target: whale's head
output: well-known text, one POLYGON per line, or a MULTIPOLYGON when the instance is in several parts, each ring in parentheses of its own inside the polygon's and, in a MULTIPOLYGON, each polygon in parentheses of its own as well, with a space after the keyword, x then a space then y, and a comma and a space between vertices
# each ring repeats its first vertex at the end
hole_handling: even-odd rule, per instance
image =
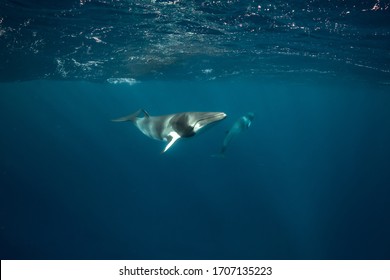
POLYGON ((205 127, 224 119, 227 115, 222 112, 185 112, 187 113, 176 114, 171 120, 172 128, 182 137, 189 137, 193 136, 205 127))
POLYGON ((253 121, 254 117, 254 113, 250 112, 249 111, 246 115, 247 118, 251 121, 253 121))
POLYGON ((241 118, 241 124, 243 129, 247 129, 250 127, 252 120, 253 122, 254 117, 254 113, 250 112, 249 111, 246 115, 241 118))

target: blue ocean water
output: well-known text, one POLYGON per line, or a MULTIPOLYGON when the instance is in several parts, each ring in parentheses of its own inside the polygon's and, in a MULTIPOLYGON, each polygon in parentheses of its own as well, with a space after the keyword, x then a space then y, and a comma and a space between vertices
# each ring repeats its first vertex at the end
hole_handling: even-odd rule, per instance
POLYGON ((0 259, 390 259, 390 40, 389 1, 257 1, 118 1, 100 0, 58 1, 0 1, 0 128, 0 259), (179 141, 165 154, 160 153, 166 144, 145 137, 130 123, 114 123, 110 120, 144 108, 153 116, 186 111, 223 111, 227 118, 201 134, 179 141), (224 158, 211 157, 220 150, 225 133, 237 118, 254 111, 255 117, 251 127, 233 140, 224 158))

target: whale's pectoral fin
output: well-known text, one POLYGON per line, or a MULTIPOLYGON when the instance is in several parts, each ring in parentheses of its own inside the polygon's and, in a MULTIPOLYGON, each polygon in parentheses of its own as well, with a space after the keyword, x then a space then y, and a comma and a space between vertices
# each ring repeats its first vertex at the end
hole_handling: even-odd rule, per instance
POLYGON ((166 138, 166 139, 168 142, 168 143, 162 152, 163 153, 167 151, 177 140, 181 138, 179 134, 175 132, 171 132, 166 138))
POLYGON ((116 122, 124 122, 129 121, 134 122, 135 120, 141 112, 142 110, 140 109, 134 113, 131 114, 117 119, 114 119, 111 121, 116 122))

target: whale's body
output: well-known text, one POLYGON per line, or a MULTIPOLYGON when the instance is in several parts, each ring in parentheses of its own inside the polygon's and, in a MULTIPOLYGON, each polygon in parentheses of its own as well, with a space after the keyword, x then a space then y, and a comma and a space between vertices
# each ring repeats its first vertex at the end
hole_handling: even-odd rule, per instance
POLYGON ((201 129, 209 125, 225 118, 226 114, 222 112, 186 112, 160 116, 151 116, 143 109, 141 109, 132 114, 112 121, 121 122, 130 121, 145 135, 153 139, 158 140, 167 141, 168 143, 162 152, 166 152, 178 139, 192 137, 201 129), (143 118, 139 116, 143 114, 143 118))
POLYGON ((253 113, 250 112, 245 115, 239 118, 227 132, 222 145, 219 156, 224 156, 226 150, 232 139, 241 133, 249 128, 251 124, 254 117, 253 113))

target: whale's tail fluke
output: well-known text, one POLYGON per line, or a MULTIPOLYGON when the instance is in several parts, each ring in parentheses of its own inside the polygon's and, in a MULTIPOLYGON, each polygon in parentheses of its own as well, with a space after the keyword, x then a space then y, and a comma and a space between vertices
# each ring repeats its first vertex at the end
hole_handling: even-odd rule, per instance
POLYGON ((220 158, 226 158, 225 152, 226 148, 226 146, 223 146, 218 154, 212 154, 211 157, 220 158))
POLYGON ((144 110, 140 109, 134 113, 131 114, 123 117, 121 117, 117 119, 114 119, 111 121, 116 122, 125 122, 127 121, 134 122, 139 115, 139 114, 144 110))
POLYGON ((211 157, 216 158, 220 158, 225 159, 226 157, 227 156, 223 153, 219 153, 217 154, 212 154, 211 157))

